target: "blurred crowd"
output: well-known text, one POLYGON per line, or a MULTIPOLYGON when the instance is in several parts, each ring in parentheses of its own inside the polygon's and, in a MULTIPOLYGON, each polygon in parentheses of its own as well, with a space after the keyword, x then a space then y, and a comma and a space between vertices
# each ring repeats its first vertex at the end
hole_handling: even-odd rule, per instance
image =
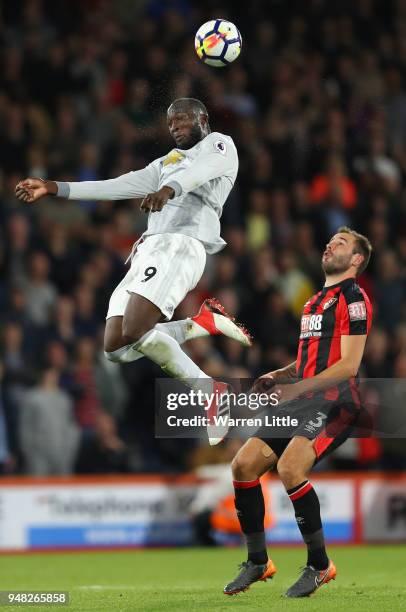
MULTIPOLYGON (((241 161, 238 180, 225 206, 222 223, 227 249, 210 259, 201 283, 176 310, 175 319, 193 315, 204 298, 214 295, 249 328, 256 340, 250 351, 229 340, 197 340, 184 347, 204 371, 218 378, 252 377, 295 360, 301 305, 323 284, 319 254, 331 234, 341 225, 349 225, 369 236, 375 250, 369 268, 359 281, 373 300, 375 317, 361 372, 364 377, 406 377, 406 0, 309 1, 251 0, 248 12, 245 3, 183 0, 21 0, 0 7, 1 64, 0 77, 0 299, 1 339, 0 470, 4 473, 55 474, 154 471, 182 471, 203 462, 223 459, 193 440, 154 439, 154 378, 162 372, 145 359, 123 366, 105 361, 102 348, 104 320, 109 296, 126 271, 124 260, 145 227, 145 215, 139 211, 139 201, 81 202, 47 199, 33 206, 23 205, 14 198, 14 185, 25 176, 75 181, 107 179, 141 167, 173 148, 164 117, 169 101, 184 96, 200 97, 208 107, 212 129, 232 135, 241 161), (216 16, 230 19, 240 28, 243 40, 242 56, 227 69, 210 68, 198 62, 194 49, 194 32, 201 23, 216 16)), ((350 440, 326 467, 405 468, 404 441, 350 440)))

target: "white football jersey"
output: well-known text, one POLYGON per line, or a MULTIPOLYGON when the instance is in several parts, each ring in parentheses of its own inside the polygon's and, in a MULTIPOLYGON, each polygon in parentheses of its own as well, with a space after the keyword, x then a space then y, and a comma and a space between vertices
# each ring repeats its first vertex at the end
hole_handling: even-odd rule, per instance
POLYGON ((145 236, 162 233, 176 233, 188 235, 201 241, 208 253, 216 253, 224 247, 225 243, 220 234, 220 219, 224 204, 234 184, 238 170, 238 155, 232 138, 217 132, 212 132, 194 146, 186 150, 174 148, 166 155, 154 161, 143 169, 131 172, 111 180, 62 183, 58 182, 58 196, 81 200, 116 200, 142 197, 158 190, 165 185, 174 188, 175 196, 168 200, 162 211, 149 213, 148 224, 145 236))

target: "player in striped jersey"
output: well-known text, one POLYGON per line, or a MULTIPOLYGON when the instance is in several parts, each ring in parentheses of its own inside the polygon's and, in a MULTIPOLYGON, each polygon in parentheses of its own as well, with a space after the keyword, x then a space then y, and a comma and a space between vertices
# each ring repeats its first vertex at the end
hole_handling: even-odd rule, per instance
POLYGON ((296 361, 282 369, 268 373, 256 381, 253 391, 264 391, 274 385, 272 392, 278 394, 281 405, 278 409, 288 411, 296 406, 305 417, 291 436, 286 438, 271 438, 263 428, 241 448, 232 463, 235 492, 235 505, 248 548, 248 560, 242 564, 240 574, 224 588, 224 593, 229 595, 244 591, 254 582, 272 577, 276 570, 266 551, 264 527, 264 503, 259 477, 275 465, 293 505, 298 526, 308 550, 307 562, 299 578, 286 592, 287 597, 307 597, 336 576, 336 569, 326 552, 318 497, 307 476, 315 464, 345 441, 354 429, 361 414, 356 384, 356 380, 372 318, 372 308, 368 297, 355 281, 356 277, 365 270, 370 258, 371 246, 367 238, 346 227, 341 227, 327 244, 321 260, 326 279, 323 289, 308 300, 304 306, 296 361), (283 384, 288 378, 292 384, 283 384))

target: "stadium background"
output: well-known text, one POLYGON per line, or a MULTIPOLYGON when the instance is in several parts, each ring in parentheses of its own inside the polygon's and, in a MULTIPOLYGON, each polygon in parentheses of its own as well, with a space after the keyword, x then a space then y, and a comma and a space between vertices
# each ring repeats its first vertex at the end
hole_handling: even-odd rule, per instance
MULTIPOLYGON (((301 305, 321 285, 320 252, 330 235, 343 223, 367 234, 375 248, 371 263, 360 282, 373 300, 375 317, 362 368, 363 377, 406 377, 406 83, 406 1, 312 2, 250 1, 249 12, 243 3, 172 1, 30 1, 1 4, 0 131, 0 214, 1 218, 0 281, 1 347, 0 474, 17 475, 183 473, 204 464, 229 461, 231 448, 209 449, 197 441, 154 440, 153 394, 155 377, 162 372, 146 360, 120 367, 105 360, 102 349, 103 324, 109 295, 125 271, 124 261, 146 224, 138 202, 73 202, 50 199, 25 207, 14 198, 14 185, 26 175, 61 180, 102 180, 139 168, 172 148, 164 112, 172 99, 185 96, 200 97, 208 107, 212 129, 233 135, 240 157, 239 178, 225 207, 222 222, 227 249, 209 260, 203 280, 176 311, 175 319, 193 314, 204 298, 214 294, 255 335, 255 346, 248 351, 227 340, 196 340, 185 348, 204 371, 217 378, 254 376, 294 360, 301 305), (193 51, 193 35, 198 25, 218 14, 238 24, 243 38, 243 51, 236 64, 222 71, 200 65, 193 51)), ((406 463, 404 441, 351 440, 320 469, 404 470, 406 463)))

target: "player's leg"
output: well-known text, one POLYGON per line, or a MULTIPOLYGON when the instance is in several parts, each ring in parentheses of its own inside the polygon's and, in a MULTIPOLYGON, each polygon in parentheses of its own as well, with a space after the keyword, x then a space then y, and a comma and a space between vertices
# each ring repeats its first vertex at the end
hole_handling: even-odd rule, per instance
POLYGON ((104 335, 104 350, 107 358, 112 361, 120 361, 117 354, 117 359, 114 358, 114 353, 125 346, 122 330, 122 326, 123 316, 112 316, 106 320, 104 335))
POLYGON ((308 475, 318 457, 314 448, 314 441, 300 436, 292 438, 282 454, 277 464, 278 473, 292 503, 294 508, 297 524, 307 548, 308 556, 306 565, 299 579, 285 594, 289 597, 299 597, 308 596, 323 584, 336 577, 336 570, 332 562, 328 558, 326 551, 318 496, 308 479, 308 475))
POLYGON ((258 438, 252 438, 247 441, 234 458, 231 465, 235 495, 235 504, 239 521, 246 540, 249 560, 256 564, 266 563, 268 559, 265 540, 264 521, 265 510, 261 484, 259 478, 277 463, 277 457, 271 448, 262 440, 258 438))
POLYGON ((208 376, 184 353, 176 339, 161 331, 157 323, 162 317, 162 312, 157 306, 142 296, 132 293, 129 297, 125 312, 123 317, 112 317, 107 320, 105 339, 105 348, 112 349, 116 357, 123 361, 133 361, 137 357, 132 357, 131 352, 137 353, 150 359, 157 364, 169 375, 182 380, 193 382, 203 379, 210 380, 208 376))
MULTIPOLYGON (((135 343, 127 339, 123 333, 123 316, 112 316, 106 320, 104 343, 104 350, 107 359, 114 362, 127 363, 137 360, 145 356, 135 349, 135 343)), ((172 337, 180 344, 182 344, 193 337, 187 333, 188 327, 188 320, 182 320, 173 322, 157 323, 154 327, 172 337)), ((204 329, 200 327, 200 330, 196 330, 194 337, 202 337, 206 334, 204 329)), ((128 300, 131 298, 129 294, 128 300)))
MULTIPOLYGON (((247 330, 233 320, 215 300, 205 300, 195 316, 183 320, 160 322, 155 325, 155 329, 163 332, 175 339, 180 345, 187 341, 212 335, 223 335, 231 338, 246 346, 251 346, 251 337, 247 330)), ((141 359, 144 355, 135 349, 133 342, 128 343, 128 339, 123 334, 123 316, 111 316, 106 321, 104 343, 105 356, 111 361, 126 363, 141 359)), ((128 293, 127 304, 130 297, 128 293)), ((165 318, 161 315, 161 320, 165 318)))
MULTIPOLYGON (((163 234, 149 237, 139 245, 132 260, 130 269, 112 294, 109 304, 105 336, 105 356, 112 361, 126 362, 133 361, 145 355, 145 351, 137 350, 136 344, 159 323, 170 319, 176 307, 188 292, 196 285, 204 271, 206 257, 203 245, 199 241, 175 234, 163 234)), ((162 333, 176 341, 184 339, 181 333, 181 326, 171 325, 164 331, 158 328, 154 331, 162 333)))
POLYGON ((259 478, 276 464, 277 456, 270 446, 262 440, 254 437, 248 440, 236 455, 231 464, 235 494, 235 505, 240 525, 246 541, 248 556, 247 561, 241 565, 241 570, 237 577, 223 588, 226 595, 232 595, 247 590, 251 584, 259 580, 265 580, 272 577, 277 570, 267 555, 264 525, 265 509, 263 493, 259 478))
POLYGON ((297 523, 308 549, 307 565, 312 565, 317 569, 325 569, 328 564, 328 560, 325 548, 320 515, 320 507, 317 494, 308 480, 308 474, 313 466, 316 459, 315 452, 313 448, 313 441, 302 437, 293 437, 278 461, 277 468, 279 476, 289 496, 294 507, 297 523))
POLYGON ((226 312, 223 306, 216 300, 212 298, 204 300, 197 314, 189 318, 182 320, 161 322, 157 324, 155 328, 173 337, 180 344, 198 338, 207 337, 213 335, 223 335, 237 341, 245 346, 251 346, 252 339, 248 331, 226 312))
POLYGON ((143 297, 136 294, 128 294, 125 310, 123 316, 115 316, 109 317, 106 321, 104 340, 104 348, 106 355, 111 361, 128 362, 133 361, 143 356, 135 350, 134 345, 137 340, 156 325, 158 321, 162 320, 163 316, 158 307, 143 297))
MULTIPOLYGON (((137 358, 136 353, 142 354, 160 366, 167 374, 182 381, 193 389, 207 393, 215 392, 214 409, 222 393, 226 391, 227 385, 215 382, 200 369, 181 348, 179 342, 173 337, 162 331, 162 326, 157 325, 163 318, 170 319, 175 309, 189 291, 193 289, 203 274, 206 258, 204 247, 199 241, 182 235, 172 234, 163 234, 147 238, 135 256, 130 270, 111 297, 108 314, 109 319, 122 315, 122 341, 124 346, 116 349, 117 345, 106 343, 106 349, 116 348, 109 356, 122 361, 129 361, 137 358)), ((117 341, 118 320, 112 322, 108 330, 116 333, 115 339, 112 333, 108 340, 117 341)))
POLYGON ((213 300, 205 300, 196 316, 179 321, 169 321, 176 307, 197 283, 203 274, 206 258, 203 245, 196 240, 173 234, 149 238, 137 251, 133 259, 130 270, 114 291, 110 299, 106 325, 104 347, 106 356, 109 360, 119 362, 130 362, 142 357, 143 353, 135 349, 135 343, 140 337, 153 328, 171 337, 179 344, 192 339, 212 335, 227 335, 248 347, 252 342, 246 330, 234 322, 221 306, 213 300), (132 295, 146 298, 147 302, 132 299, 132 295))
POLYGON ((190 358, 181 348, 176 339, 161 331, 156 324, 162 315, 161 311, 144 297, 136 294, 131 294, 123 319, 123 336, 129 342, 133 342, 135 349, 161 367, 164 372, 173 377, 184 381, 191 386, 195 384, 200 388, 200 379, 211 380, 190 358), (143 314, 142 319, 138 313, 143 314), (152 326, 147 329, 148 324, 152 326))
POLYGON ((113 293, 109 305, 108 318, 123 315, 122 324, 122 331, 124 346, 108 354, 112 360, 130 361, 137 358, 136 352, 145 356, 161 367, 164 372, 181 381, 192 389, 211 395, 211 401, 207 415, 210 420, 208 427, 208 436, 211 444, 217 444, 224 436, 224 427, 213 428, 212 423, 221 406, 221 402, 228 390, 228 384, 214 381, 199 368, 181 348, 178 341, 164 331, 157 324, 162 317, 170 319, 177 306, 196 285, 202 276, 205 267, 206 255, 203 245, 199 241, 184 235, 172 234, 163 234, 149 237, 137 252, 133 260, 130 271, 113 293))

